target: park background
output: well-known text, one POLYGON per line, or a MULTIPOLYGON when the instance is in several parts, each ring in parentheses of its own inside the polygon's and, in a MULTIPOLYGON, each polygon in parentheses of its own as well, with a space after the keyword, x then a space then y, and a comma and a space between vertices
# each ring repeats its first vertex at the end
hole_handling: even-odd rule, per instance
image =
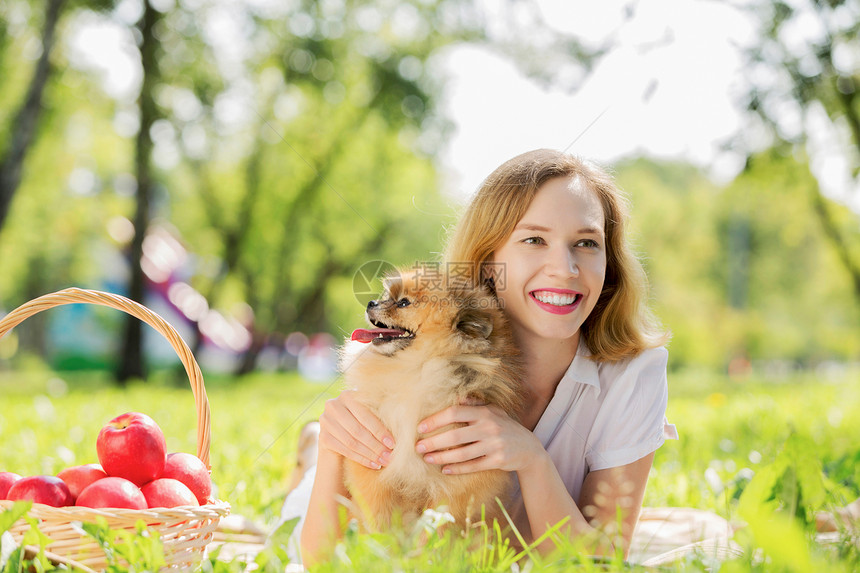
MULTIPOLYGON (((670 415, 683 439, 660 450, 646 504, 694 505, 733 516, 735 499, 761 467, 784 463, 785 447, 817 468, 825 488, 805 514, 858 494, 856 420, 860 366, 860 40, 860 2, 842 1, 553 2, 452 0, 379 1, 74 0, 5 0, 0 12, 0 314, 45 293, 73 285, 126 294, 164 315, 185 337, 204 369, 213 405, 213 472, 238 510, 271 525, 292 463, 299 424, 319 414, 323 399, 339 389, 332 367, 334 348, 363 318, 356 292, 362 265, 380 260, 403 266, 438 258, 447 233, 483 176, 512 155, 536 147, 562 148, 605 163, 632 200, 633 240, 647 265, 654 310, 673 334, 670 346, 670 415)), ((0 435, 4 444, 0 470, 54 473, 65 465, 94 461, 91 441, 104 421, 126 410, 149 411, 175 438, 175 447, 193 451, 193 421, 171 349, 152 331, 112 310, 75 306, 37 314, 0 340, 0 435)))

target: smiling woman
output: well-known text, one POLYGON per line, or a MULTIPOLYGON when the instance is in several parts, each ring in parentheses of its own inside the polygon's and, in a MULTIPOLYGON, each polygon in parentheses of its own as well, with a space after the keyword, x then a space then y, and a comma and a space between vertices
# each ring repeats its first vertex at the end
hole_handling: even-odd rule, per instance
MULTIPOLYGON (((436 401, 437 413, 422 411, 409 428, 389 427, 387 418, 349 390, 327 403, 321 419, 318 467, 301 536, 303 557, 309 563, 327 557, 339 535, 338 498, 350 495, 343 485, 344 467, 358 468, 370 482, 374 471, 383 474, 406 455, 413 463, 411 474, 424 472, 437 476, 440 484, 484 474, 510 475, 515 487, 506 507, 527 544, 543 539, 540 550, 551 551, 555 542, 542 536, 562 521, 559 531, 598 555, 628 554, 654 453, 675 430, 664 421, 667 399, 665 333, 646 308, 646 282, 643 268, 630 249, 624 232, 627 214, 623 197, 608 174, 594 165, 558 151, 537 150, 512 158, 488 176, 466 211, 449 244, 445 262, 466 272, 460 277, 489 291, 510 325, 512 343, 521 358, 522 397, 516 420, 506 411, 466 393, 454 404, 436 401)), ((405 288, 368 310, 368 319, 378 326, 419 333, 407 350, 420 343, 425 325, 417 327, 400 315, 418 305, 399 306, 405 288)), ((408 409, 412 403, 401 390, 403 377, 389 372, 390 361, 383 359, 365 377, 392 386, 385 394, 389 410, 408 409)), ((385 331, 374 343, 388 349, 400 344, 385 331)), ((472 496, 485 493, 477 482, 473 482, 472 496)), ((505 377, 497 372, 490 376, 501 384, 505 377)))
MULTIPOLYGON (((675 429, 664 425, 667 399, 665 333, 644 304, 647 284, 643 268, 628 245, 625 231, 628 215, 625 199, 607 173, 587 161, 553 150, 536 150, 508 160, 487 178, 472 201, 448 246, 448 261, 473 261, 478 273, 492 264, 496 275, 502 267, 504 280, 492 279, 497 296, 512 324, 514 337, 524 359, 524 381, 530 394, 520 421, 531 437, 516 431, 509 436, 512 464, 520 486, 510 510, 525 539, 536 539, 551 525, 567 517, 569 534, 578 538, 607 533, 616 545, 629 546, 654 451, 675 429), (621 531, 613 531, 619 510, 623 516, 621 531)), ((607 552, 609 545, 595 541, 594 552, 607 552)))
POLYGON ((612 361, 636 355, 646 348, 659 346, 667 340, 666 334, 644 303, 647 292, 647 280, 642 266, 629 245, 626 234, 628 211, 627 201, 608 174, 593 164, 570 155, 550 150, 537 150, 516 157, 503 164, 487 178, 473 199, 450 240, 446 254, 447 261, 469 262, 471 267, 483 273, 504 271, 503 283, 495 279, 498 297, 505 298, 501 291, 510 291, 509 276, 526 272, 518 265, 549 249, 560 250, 566 258, 561 264, 571 266, 569 272, 583 272, 581 265, 587 261, 597 264, 586 269, 588 276, 603 273, 602 286, 592 293, 592 305, 581 324, 583 337, 595 359, 612 361), (503 266, 498 265, 504 253, 519 254, 519 259, 503 266), (518 240, 534 251, 527 253, 508 244, 518 240), (553 230, 557 236, 541 236, 553 230))
MULTIPOLYGON (((568 340, 574 352, 578 341, 580 328, 595 306, 602 292, 606 269, 606 248, 604 242, 604 214, 598 198, 581 180, 560 177, 547 181, 535 196, 527 210, 506 241, 494 251, 491 261, 506 268, 506 288, 496 287, 497 296, 508 313, 521 318, 528 339, 553 338, 568 340), (566 316, 564 321, 557 316, 566 316)), ((518 340, 521 346, 528 340, 518 340)))

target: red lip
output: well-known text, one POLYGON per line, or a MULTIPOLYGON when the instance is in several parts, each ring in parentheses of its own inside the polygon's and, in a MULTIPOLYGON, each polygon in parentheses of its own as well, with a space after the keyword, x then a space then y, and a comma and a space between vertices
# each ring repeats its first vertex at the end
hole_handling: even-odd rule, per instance
POLYGON ((530 296, 535 303, 542 309, 550 313, 560 315, 568 314, 576 310, 583 299, 582 294, 574 291, 559 289, 548 289, 538 289, 529 293, 530 296), (568 294, 576 295, 574 302, 568 305, 558 306, 542 302, 535 297, 533 293, 543 291, 552 292, 560 294, 568 294))

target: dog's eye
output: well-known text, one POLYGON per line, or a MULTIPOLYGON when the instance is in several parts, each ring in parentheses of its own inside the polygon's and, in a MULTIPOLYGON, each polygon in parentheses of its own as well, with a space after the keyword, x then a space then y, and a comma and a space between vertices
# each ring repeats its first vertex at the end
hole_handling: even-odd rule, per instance
POLYGON ((399 308, 403 308, 408 306, 411 304, 409 300, 407 298, 403 298, 397 302, 397 307, 399 308))

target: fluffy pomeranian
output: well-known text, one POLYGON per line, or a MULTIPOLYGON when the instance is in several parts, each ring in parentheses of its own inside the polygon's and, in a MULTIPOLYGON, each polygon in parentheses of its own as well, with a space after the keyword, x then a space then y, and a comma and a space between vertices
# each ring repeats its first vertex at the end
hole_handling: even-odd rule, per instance
POLYGON ((465 403, 495 405, 516 420, 523 395, 517 352, 512 340, 510 328, 496 297, 484 286, 476 286, 448 277, 433 283, 424 267, 418 267, 386 279, 383 298, 368 302, 365 319, 375 328, 356 330, 342 349, 340 365, 347 387, 356 391, 357 399, 372 410, 392 433, 396 444, 389 465, 375 471, 352 461, 345 461, 345 481, 356 508, 369 530, 381 530, 391 525, 393 517, 399 516, 405 525, 415 520, 425 509, 445 506, 461 526, 480 520, 483 505, 486 518, 501 517, 495 497, 505 501, 510 489, 510 474, 499 469, 458 475, 444 475, 440 466, 426 463, 415 450, 417 440, 456 427, 452 424, 426 435, 417 433, 419 421, 449 406, 465 403))

